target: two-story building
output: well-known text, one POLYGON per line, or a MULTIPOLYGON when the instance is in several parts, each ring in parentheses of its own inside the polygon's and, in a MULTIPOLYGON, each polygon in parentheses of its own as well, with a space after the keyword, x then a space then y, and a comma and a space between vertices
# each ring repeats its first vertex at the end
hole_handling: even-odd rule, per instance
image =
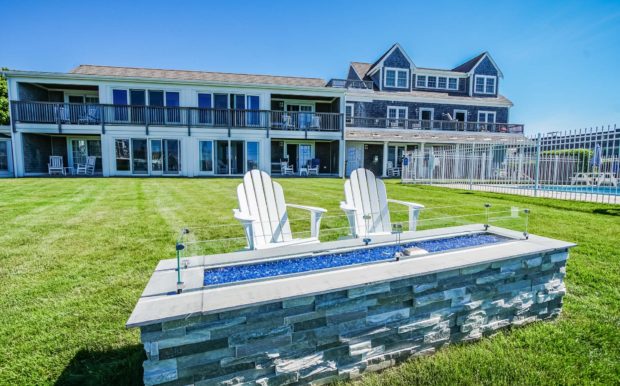
POLYGON ((277 175, 285 163, 299 176, 307 164, 319 165, 319 176, 340 176, 357 167, 365 166, 384 176, 388 167, 397 167, 404 151, 450 143, 480 141, 499 141, 508 136, 522 135, 523 126, 508 124, 510 102, 498 93, 502 73, 487 52, 451 70, 442 70, 417 67, 400 46, 396 43, 374 63, 351 62, 346 79, 325 80, 312 78, 82 65, 67 73, 7 71, 12 126, 0 141, 8 146, 5 175, 28 176, 47 175, 50 156, 61 156, 68 175, 89 156, 97 157, 95 173, 106 176, 235 176, 257 167, 277 175))

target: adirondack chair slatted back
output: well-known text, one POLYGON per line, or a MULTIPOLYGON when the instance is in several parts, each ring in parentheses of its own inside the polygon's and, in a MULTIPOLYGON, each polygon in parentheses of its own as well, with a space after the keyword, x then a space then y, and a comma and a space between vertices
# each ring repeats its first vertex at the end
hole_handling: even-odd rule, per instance
POLYGON ((276 243, 288 241, 292 240, 292 235, 284 198, 283 190, 280 184, 272 181, 271 177, 265 172, 258 170, 253 170, 245 174, 242 184, 238 186, 237 191, 240 211, 249 215, 256 219, 252 225, 255 246, 259 246, 271 243, 276 243))
POLYGON ((62 168, 63 166, 63 157, 61 156, 50 156, 49 161, 50 167, 56 169, 62 168))
POLYGON ((369 170, 361 168, 355 170, 351 173, 350 178, 345 183, 345 198, 347 204, 356 208, 355 216, 356 232, 357 236, 364 236, 368 233, 392 232, 385 185, 382 180, 376 178, 374 174, 369 170), (370 220, 363 219, 365 215, 370 215, 370 220))

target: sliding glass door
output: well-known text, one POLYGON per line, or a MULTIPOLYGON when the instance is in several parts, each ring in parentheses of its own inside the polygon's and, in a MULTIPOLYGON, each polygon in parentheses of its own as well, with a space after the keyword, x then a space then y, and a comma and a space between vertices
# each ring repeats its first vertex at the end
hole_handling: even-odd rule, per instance
POLYGON ((163 165, 164 166, 163 173, 166 174, 179 174, 181 170, 180 151, 180 141, 172 139, 163 139, 163 156, 164 154, 163 165))
POLYGON ((150 141, 151 167, 151 172, 154 174, 161 174, 163 171, 163 160, 162 143, 162 139, 153 139, 150 141))
POLYGON ((148 162, 147 139, 132 139, 132 174, 148 174, 148 162))
POLYGON ((250 170, 259 169, 259 142, 236 140, 216 140, 214 148, 215 152, 214 156, 215 160, 215 171, 209 162, 212 156, 212 141, 199 141, 200 163, 200 172, 208 172, 212 171, 216 174, 223 175, 241 175, 250 170))
POLYGON ((9 172, 9 162, 10 158, 9 153, 9 149, 10 149, 8 141, 0 141, 0 172, 4 173, 9 172))

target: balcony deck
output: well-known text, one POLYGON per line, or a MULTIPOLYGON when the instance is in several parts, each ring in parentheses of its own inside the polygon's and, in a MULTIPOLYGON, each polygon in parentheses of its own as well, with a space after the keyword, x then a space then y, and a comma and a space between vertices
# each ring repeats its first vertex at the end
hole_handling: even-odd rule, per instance
POLYGON ((148 126, 163 126, 187 128, 189 136, 192 128, 238 128, 268 130, 332 132, 343 132, 343 114, 337 113, 298 112, 286 111, 219 109, 188 107, 172 107, 61 103, 12 101, 12 121, 16 123, 43 124, 57 125, 60 132, 63 125, 76 125, 101 126, 103 133, 106 126, 145 126, 148 132, 148 126))
POLYGON ((370 129, 424 130, 447 131, 493 133, 512 134, 524 134, 524 124, 499 123, 481 122, 466 122, 443 120, 394 119, 382 118, 354 117, 347 117, 345 123, 347 128, 370 129))

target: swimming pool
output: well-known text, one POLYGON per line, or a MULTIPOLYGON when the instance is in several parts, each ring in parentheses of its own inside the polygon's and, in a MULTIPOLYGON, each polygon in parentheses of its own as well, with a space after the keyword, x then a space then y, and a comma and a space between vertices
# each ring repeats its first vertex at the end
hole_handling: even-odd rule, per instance
MULTIPOLYGON (((600 194, 609 195, 620 195, 620 187, 604 186, 597 186, 575 185, 542 185, 537 189, 547 191, 569 192, 578 193, 600 194)), ((531 190, 536 188, 533 186, 527 186, 522 188, 531 190)))
POLYGON ((483 245, 501 243, 512 239, 500 235, 489 233, 476 233, 471 234, 404 243, 400 245, 395 244, 372 247, 366 247, 335 253, 328 253, 320 255, 298 257, 257 263, 233 265, 204 269, 204 285, 208 286, 247 281, 279 276, 364 264, 394 260, 397 253, 413 247, 420 248, 430 253, 473 247, 483 245))

